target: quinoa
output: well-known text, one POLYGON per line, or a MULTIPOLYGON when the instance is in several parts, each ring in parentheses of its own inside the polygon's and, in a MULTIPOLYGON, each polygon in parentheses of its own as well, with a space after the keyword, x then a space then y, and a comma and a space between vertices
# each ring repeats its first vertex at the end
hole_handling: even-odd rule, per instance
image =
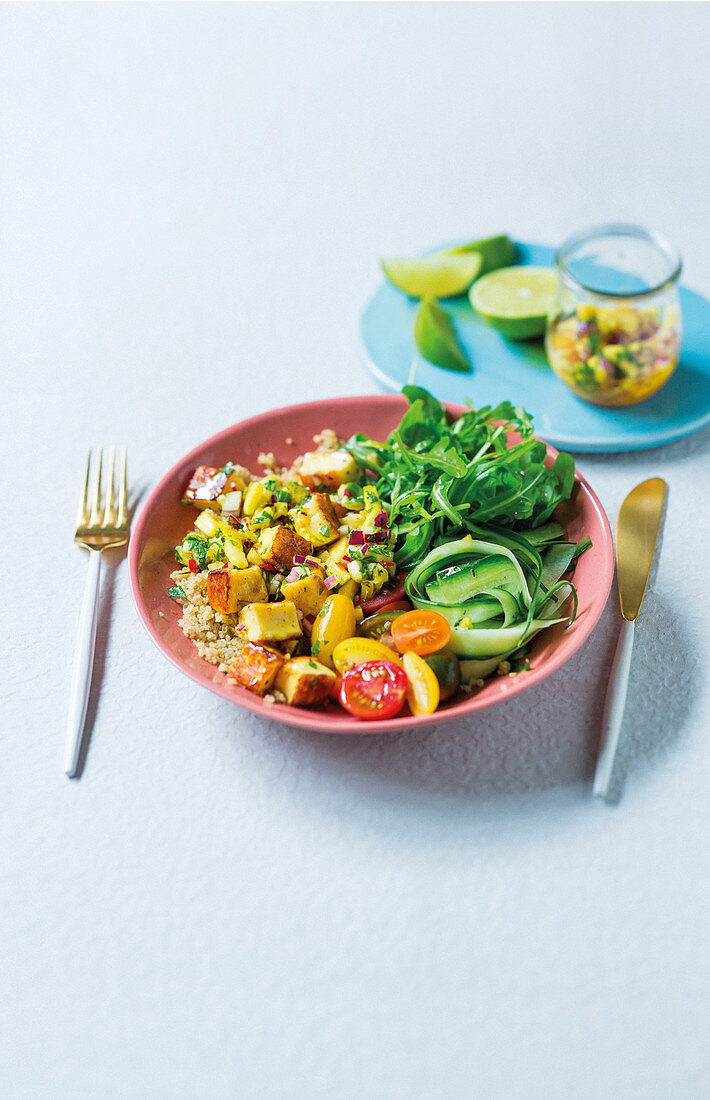
POLYGON ((173 583, 180 586, 185 593, 185 599, 179 598, 184 610, 179 624, 184 633, 195 645, 201 657, 219 668, 223 672, 228 672, 245 643, 236 629, 238 622, 238 614, 221 614, 212 608, 207 599, 207 572, 192 573, 188 570, 178 570, 171 575, 173 583))
MULTIPOLYGON (((286 483, 292 481, 301 482, 300 470, 303 460, 303 456, 299 456, 295 459, 290 467, 280 467, 273 452, 262 452, 257 457, 257 462, 263 469, 263 475, 268 476, 286 483)), ((316 446, 316 453, 331 453, 339 449, 342 444, 336 432, 330 428, 326 428, 312 438, 316 446)), ((294 440, 287 436, 286 443, 292 445, 294 440)))
POLYGON ((313 437, 313 442, 317 443, 316 451, 319 453, 329 453, 339 449, 342 444, 334 430, 327 428, 313 437))

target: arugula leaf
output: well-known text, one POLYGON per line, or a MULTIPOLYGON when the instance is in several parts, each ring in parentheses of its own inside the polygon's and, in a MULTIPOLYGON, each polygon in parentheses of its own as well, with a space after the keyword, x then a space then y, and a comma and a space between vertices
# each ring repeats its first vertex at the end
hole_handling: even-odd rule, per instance
POLYGON ((420 386, 406 386, 402 391, 409 404, 399 424, 382 443, 358 432, 344 445, 365 473, 365 483, 373 484, 389 512, 390 524, 396 538, 394 558, 399 569, 407 568, 423 556, 432 543, 462 535, 476 525, 492 525, 511 532, 543 526, 561 501, 570 497, 574 482, 574 462, 571 456, 560 452, 551 468, 545 465, 546 445, 534 438, 532 419, 524 409, 505 402, 475 410, 469 402, 467 411, 451 424, 441 403, 420 386))

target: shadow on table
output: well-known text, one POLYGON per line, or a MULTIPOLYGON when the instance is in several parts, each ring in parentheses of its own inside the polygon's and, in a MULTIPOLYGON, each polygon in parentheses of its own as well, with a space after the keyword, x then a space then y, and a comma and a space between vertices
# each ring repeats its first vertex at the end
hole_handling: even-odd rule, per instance
MULTIPOLYGON (((310 746, 312 766, 344 781, 358 777, 366 779, 369 792, 390 797, 394 789, 414 789, 438 798, 461 800, 543 791, 566 786, 588 786, 590 797, 606 686, 620 622, 617 599, 613 594, 594 634, 565 666, 535 688, 461 723, 383 736, 330 736, 300 731, 295 735, 310 746)), ((635 763, 661 758, 683 730, 701 674, 696 657, 684 643, 674 611, 649 592, 639 620, 624 723, 610 801, 618 801, 625 777, 633 771, 635 763)))

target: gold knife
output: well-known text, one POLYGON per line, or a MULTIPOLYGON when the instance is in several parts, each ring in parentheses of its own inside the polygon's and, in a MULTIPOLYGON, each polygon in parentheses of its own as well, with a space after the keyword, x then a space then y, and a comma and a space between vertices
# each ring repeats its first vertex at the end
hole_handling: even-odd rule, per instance
POLYGON ((656 547, 657 538, 665 502, 667 485, 663 479, 652 478, 636 486, 623 501, 617 518, 616 537, 617 582, 623 623, 610 674, 602 723, 602 731, 593 789, 595 796, 606 798, 608 794, 623 716, 627 693, 636 619, 643 601, 656 547))

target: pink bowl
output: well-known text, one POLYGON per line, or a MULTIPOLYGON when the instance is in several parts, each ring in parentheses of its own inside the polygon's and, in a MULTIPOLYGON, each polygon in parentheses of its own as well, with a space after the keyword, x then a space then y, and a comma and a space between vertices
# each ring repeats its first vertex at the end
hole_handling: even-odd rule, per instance
MULTIPOLYGON (((415 717, 407 713, 391 720, 358 721, 335 704, 319 710, 264 703, 260 697, 229 683, 225 675, 203 660, 179 628, 180 607, 168 597, 169 575, 176 567, 173 549, 192 526, 194 512, 180 500, 190 473, 200 464, 220 466, 231 459, 257 471, 259 453, 273 451, 278 462, 285 465, 311 447, 314 434, 331 427, 342 439, 364 430, 374 438, 384 438, 398 422, 407 405, 401 395, 375 395, 324 400, 271 411, 229 427, 193 449, 163 477, 145 502, 131 536, 128 556, 131 588, 138 613, 153 642, 181 671, 216 694, 251 711, 292 726, 341 733, 371 734, 444 723, 469 715, 511 697, 536 684, 560 667, 588 637, 604 609, 613 577, 614 553, 610 525, 599 501, 585 480, 578 476, 565 519, 569 538, 576 541, 589 534, 593 545, 579 559, 574 577, 579 599, 579 614, 571 627, 553 626, 533 639, 530 670, 511 677, 493 677, 476 694, 444 706, 431 715, 415 717)), ((464 410, 449 404, 448 411, 457 416, 464 410)), ((558 453, 548 446, 548 462, 558 453)))

